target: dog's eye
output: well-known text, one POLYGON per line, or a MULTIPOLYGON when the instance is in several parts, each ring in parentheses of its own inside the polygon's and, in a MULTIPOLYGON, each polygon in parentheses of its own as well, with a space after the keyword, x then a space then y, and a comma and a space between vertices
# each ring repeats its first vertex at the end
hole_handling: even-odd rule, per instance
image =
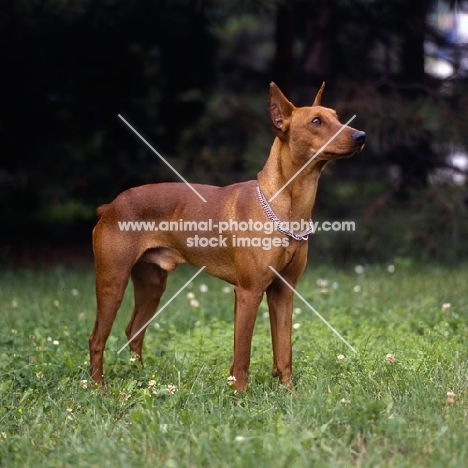
POLYGON ((313 124, 320 125, 322 122, 320 118, 316 117, 312 120, 312 122, 313 124))

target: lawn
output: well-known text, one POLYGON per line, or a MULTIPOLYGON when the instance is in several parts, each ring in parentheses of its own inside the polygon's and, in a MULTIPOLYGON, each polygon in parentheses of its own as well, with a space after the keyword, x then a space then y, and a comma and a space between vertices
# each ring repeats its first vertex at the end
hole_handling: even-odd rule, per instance
MULTIPOLYGON (((468 265, 456 267, 416 265, 402 258, 393 265, 368 265, 338 269, 311 263, 297 290, 357 350, 353 353, 298 297, 295 302, 293 339, 295 394, 279 385, 271 376, 272 361, 267 310, 265 301, 260 308, 254 336, 249 390, 235 402, 227 380, 232 352, 233 289, 225 283, 202 274, 149 326, 145 346, 146 368, 133 370, 129 349, 116 353, 127 342, 123 331, 130 317, 132 298, 130 286, 106 349, 105 369, 109 390, 106 394, 93 386, 89 378, 87 340, 94 322, 94 288, 92 267, 57 267, 46 270, 4 270, 0 275, 0 311, 3 324, 0 333, 0 465, 28 467, 98 466, 205 467, 456 467, 467 466, 468 454, 468 363, 468 265)), ((171 277, 163 303, 173 295, 196 270, 183 266, 171 277)))

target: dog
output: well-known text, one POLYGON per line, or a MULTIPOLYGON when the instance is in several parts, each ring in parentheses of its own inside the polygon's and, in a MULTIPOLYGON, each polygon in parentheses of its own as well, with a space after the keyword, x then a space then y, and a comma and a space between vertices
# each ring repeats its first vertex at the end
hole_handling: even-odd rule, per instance
POLYGON ((105 346, 130 277, 134 286, 134 311, 126 330, 130 349, 143 364, 142 348, 146 325, 154 315, 166 286, 168 273, 175 270, 178 264, 192 264, 233 285, 235 294, 234 323, 234 352, 229 379, 236 391, 247 390, 252 335, 259 305, 266 292, 269 310, 273 355, 273 376, 292 389, 292 313, 294 292, 289 286, 295 288, 306 266, 308 246, 307 238, 311 231, 309 219, 315 202, 318 182, 321 173, 329 161, 353 156, 364 148, 366 133, 341 124, 335 111, 320 104, 325 82, 319 90, 312 105, 307 107, 295 107, 275 84, 270 83, 269 112, 276 136, 266 162, 256 179, 223 187, 193 184, 192 188, 183 183, 164 183, 144 185, 124 191, 112 202, 97 209, 98 221, 93 231, 93 249, 95 258, 97 311, 95 325, 89 340, 91 377, 104 388, 103 358, 105 346), (192 221, 192 231, 159 229, 123 231, 119 224, 123 221, 153 221, 158 225, 177 225, 192 221), (209 223, 224 227, 223 234, 210 239, 198 236, 207 232, 193 231, 198 223, 209 223), (274 231, 260 232, 256 229, 238 231, 241 222, 253 228, 270 223, 274 231), (289 229, 293 224, 307 227, 299 232, 289 229), (206 199, 206 203, 194 191, 206 199))

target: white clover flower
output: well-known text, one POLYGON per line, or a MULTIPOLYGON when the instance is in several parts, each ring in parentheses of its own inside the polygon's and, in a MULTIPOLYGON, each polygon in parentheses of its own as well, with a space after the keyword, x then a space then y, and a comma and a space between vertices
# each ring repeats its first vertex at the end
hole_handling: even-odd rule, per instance
POLYGON ((386 356, 386 362, 390 364, 394 364, 396 361, 396 360, 393 354, 388 353, 386 356))
POLYGON ((172 395, 177 391, 177 387, 174 385, 170 385, 172 384, 168 385, 167 384, 166 390, 167 394, 172 395))
POLYGON ((446 404, 453 404, 456 395, 452 391, 448 391, 447 394, 446 404))
POLYGON ((204 293, 208 291, 208 286, 205 284, 201 284, 199 287, 200 292, 204 293))
POLYGON ((362 274, 364 271, 364 266, 360 265, 356 265, 354 269, 355 273, 358 274, 362 274))
POLYGON ((356 294, 357 293, 361 291, 361 286, 357 285, 356 284, 353 288, 353 290, 356 294))
POLYGON ((67 408, 66 410, 68 414, 67 415, 65 419, 66 419, 66 422, 71 421, 74 419, 73 413, 73 409, 71 408, 67 408))
POLYGON ((300 314, 302 311, 302 309, 298 307, 296 307, 295 309, 294 307, 293 313, 296 314, 300 314))
POLYGON ((232 386, 236 380, 235 376, 229 376, 227 379, 227 381, 228 385, 232 386))
POLYGON ((222 292, 224 293, 228 293, 232 292, 232 291, 231 287, 227 286, 225 286, 224 288, 223 286, 222 292))
POLYGON ((442 312, 446 313, 450 310, 451 306, 451 304, 449 303, 443 303, 442 306, 442 312))
POLYGON ((327 287, 329 283, 328 280, 319 278, 318 280, 317 278, 317 286, 322 287, 320 288, 325 288, 327 287))
POLYGON ((293 325, 293 329, 299 329, 301 325, 300 323, 294 323, 293 325))
POLYGON ((345 358, 345 356, 341 354, 337 356, 337 360, 340 362, 344 362, 345 358))
POLYGON ((387 266, 387 271, 390 273, 394 273, 395 271, 395 266, 392 264, 391 264, 387 266))
POLYGON ((57 340, 53 340, 52 344, 53 342, 53 346, 54 345, 58 346, 59 345, 59 341, 57 340))
POLYGON ((157 387, 157 382, 154 380, 150 380, 148 383, 148 389, 154 393, 156 393, 157 387))
POLYGON ((121 391, 120 393, 119 391, 119 396, 122 400, 126 401, 131 398, 131 394, 126 394, 126 393, 121 391))
POLYGON ((195 296, 193 292, 188 292, 186 297, 190 300, 195 298, 195 296))
POLYGON ((241 442, 246 440, 247 439, 243 436, 239 435, 235 437, 235 441, 237 442, 241 442))
POLYGON ((84 379, 80 381, 80 384, 79 384, 82 389, 87 389, 88 387, 88 380, 84 379))
POLYGON ((72 296, 76 296, 75 297, 79 295, 79 293, 78 289, 74 288, 70 290, 72 291, 71 292, 72 296))
POLYGON ((195 299, 191 299, 190 302, 190 306, 195 307, 195 308, 199 307, 199 302, 195 299))
POLYGON ((58 300, 54 300, 53 303, 53 304, 55 307, 59 307, 60 306, 60 302, 58 300))

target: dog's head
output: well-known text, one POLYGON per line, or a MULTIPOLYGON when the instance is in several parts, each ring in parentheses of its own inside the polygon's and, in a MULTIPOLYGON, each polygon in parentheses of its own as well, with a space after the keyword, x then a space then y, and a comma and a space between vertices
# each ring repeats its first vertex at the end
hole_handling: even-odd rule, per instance
POLYGON ((291 149, 291 154, 298 158, 306 160, 313 158, 320 160, 329 160, 350 157, 361 151, 365 145, 366 133, 340 123, 336 112, 332 109, 321 106, 321 97, 326 84, 323 83, 315 98, 313 105, 309 107, 295 107, 283 94, 275 84, 271 82, 270 87, 269 109, 271 118, 276 135, 282 140, 287 141, 291 149))

